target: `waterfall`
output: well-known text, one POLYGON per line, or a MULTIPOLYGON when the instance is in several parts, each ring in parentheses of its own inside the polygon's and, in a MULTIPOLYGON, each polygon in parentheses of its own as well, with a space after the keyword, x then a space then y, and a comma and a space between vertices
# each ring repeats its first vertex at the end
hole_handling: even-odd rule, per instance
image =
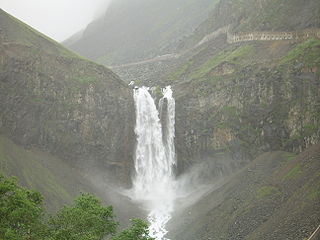
POLYGON ((165 127, 165 129, 164 127, 165 133, 165 139, 164 137, 166 154, 167 161, 173 165, 176 163, 175 152, 174 138, 175 136, 175 101, 172 95, 173 94, 172 90, 170 86, 167 86, 167 87, 163 89, 163 96, 160 100, 159 102, 159 106, 160 116, 162 115, 163 106, 165 101, 167 106, 166 113, 168 113, 164 116, 161 117, 165 118, 165 127))
POLYGON ((165 235, 167 231, 165 228, 166 223, 170 220, 175 197, 173 167, 176 163, 174 142, 175 132, 174 128, 175 122, 175 102, 172 96, 172 91, 170 85, 163 90, 163 97, 159 102, 159 109, 163 110, 166 108, 165 115, 161 116, 166 124, 162 127, 159 114, 154 100, 150 94, 147 87, 142 87, 134 90, 134 98, 136 114, 136 122, 135 133, 137 138, 137 142, 135 154, 135 175, 133 179, 132 197, 137 201, 143 202, 149 212, 148 217, 150 224, 149 230, 150 236, 158 240, 165 240, 165 235))

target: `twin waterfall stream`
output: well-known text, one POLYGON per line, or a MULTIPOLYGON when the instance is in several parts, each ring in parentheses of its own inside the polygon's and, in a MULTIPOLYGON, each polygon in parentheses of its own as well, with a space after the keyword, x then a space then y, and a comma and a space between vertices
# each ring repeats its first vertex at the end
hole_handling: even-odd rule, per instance
POLYGON ((167 232, 165 228, 166 223, 170 220, 174 205, 174 201, 176 197, 175 190, 175 180, 173 170, 175 163, 176 165, 174 140, 175 134, 175 101, 172 95, 172 91, 170 86, 163 89, 163 97, 160 99, 158 109, 157 108, 154 100, 150 94, 147 87, 142 87, 134 90, 134 97, 136 116, 136 123, 135 132, 137 139, 137 143, 135 155, 135 175, 133 179, 133 187, 131 190, 131 196, 134 200, 142 203, 148 211, 148 220, 150 224, 149 231, 150 236, 158 240, 168 240, 164 237, 167 232))

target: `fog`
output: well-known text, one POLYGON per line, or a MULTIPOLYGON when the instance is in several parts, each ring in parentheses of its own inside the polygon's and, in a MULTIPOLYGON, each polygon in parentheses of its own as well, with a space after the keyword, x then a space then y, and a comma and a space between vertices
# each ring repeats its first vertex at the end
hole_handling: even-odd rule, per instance
POLYGON ((106 10, 111 0, 0 0, 0 7, 7 12, 41 32, 57 41, 61 42, 73 34, 87 26, 93 19, 106 10))

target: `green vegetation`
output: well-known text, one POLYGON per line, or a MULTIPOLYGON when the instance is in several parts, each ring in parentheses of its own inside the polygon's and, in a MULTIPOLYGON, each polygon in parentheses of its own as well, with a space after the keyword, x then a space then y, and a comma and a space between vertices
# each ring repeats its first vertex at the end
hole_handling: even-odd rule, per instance
POLYGON ((73 198, 71 193, 75 194, 76 190, 75 185, 77 181, 80 181, 78 177, 73 174, 70 167, 63 161, 43 152, 37 151, 27 150, 15 144, 10 140, 0 135, 0 171, 9 175, 14 173, 21 181, 27 187, 40 190, 44 195, 47 203, 50 203, 49 210, 54 210, 63 203, 71 202, 73 198))
MULTIPOLYGON (((79 76, 75 76, 71 78, 71 80, 81 84, 85 84, 86 85, 92 83, 93 83, 97 80, 94 76, 90 75, 77 75, 79 76)), ((74 86, 73 90, 77 89, 75 90, 80 90, 81 88, 82 87, 78 86, 78 89, 77 88, 77 86, 74 86)))
POLYGON ((148 237, 148 232, 147 227, 148 227, 146 223, 140 219, 133 219, 131 228, 125 230, 121 232, 116 236, 111 239, 114 240, 152 240, 152 238, 148 237))
POLYGON ((295 48, 289 52, 286 56, 281 59, 281 63, 284 64, 288 64, 296 62, 302 63, 307 67, 320 66, 320 40, 312 38, 313 39, 309 39, 304 42, 300 44, 295 48))
POLYGON ((223 62, 228 62, 234 64, 240 64, 241 59, 247 57, 251 54, 252 54, 254 48, 250 45, 246 45, 235 49, 228 49, 221 52, 212 58, 210 59, 205 63, 189 77, 192 79, 197 79, 202 77, 206 74, 211 70, 216 67, 223 62))
POLYGON ((301 127, 300 132, 292 136, 283 143, 288 146, 294 144, 301 143, 304 139, 305 137, 309 137, 317 133, 318 129, 318 128, 316 125, 312 124, 305 124, 305 125, 301 127))
POLYGON ((283 180, 288 180, 293 178, 297 176, 301 171, 301 165, 299 164, 297 165, 290 170, 283 178, 282 180, 285 181, 283 180))
POLYGON ((0 174, 0 239, 7 240, 15 240, 40 239, 44 236, 46 231, 45 226, 42 222, 42 218, 43 210, 41 206, 42 201, 42 197, 39 193, 25 189, 25 188, 18 186, 15 178, 6 178, 0 174))
POLYGON ((239 121, 240 115, 240 110, 238 109, 234 106, 223 106, 219 112, 219 119, 212 119, 211 121, 217 122, 218 123, 214 126, 217 128, 222 129, 226 129, 228 128, 233 129, 236 127, 240 126, 244 128, 247 125, 242 124, 241 125, 239 121))
POLYGON ((284 2, 284 0, 279 0, 281 1, 269 1, 268 4, 268 8, 264 8, 264 11, 259 11, 259 14, 251 14, 257 12, 257 10, 252 12, 252 7, 255 7, 254 6, 252 2, 251 3, 247 1, 241 1, 241 3, 237 5, 241 10, 242 11, 246 11, 246 15, 250 14, 253 15, 249 22, 243 26, 239 25, 239 31, 246 31, 250 29, 254 29, 255 26, 260 25, 267 23, 271 25, 272 26, 281 26, 281 19, 279 16, 283 15, 282 14, 283 9, 281 8, 282 4, 288 5, 290 4, 282 3, 279 2, 284 2), (251 9, 251 11, 248 11, 248 9, 251 9))
POLYGON ((113 219, 113 210, 111 206, 105 207, 101 205, 101 201, 92 195, 83 193, 77 198, 72 206, 64 206, 56 215, 51 217, 49 221, 49 233, 51 238, 59 240, 61 239, 72 240, 81 240, 102 239, 106 235, 115 233, 117 224, 113 219))
POLYGON ((224 106, 221 110, 221 112, 225 115, 229 117, 232 117, 233 118, 238 116, 238 112, 237 114, 238 111, 236 107, 234 106, 224 106))
POLYGON ((259 200, 271 195, 275 194, 279 194, 281 193, 276 187, 270 186, 265 186, 261 187, 261 188, 257 190, 257 194, 256 196, 258 200, 259 198, 259 200))
POLYGON ((174 72, 169 76, 170 77, 168 78, 173 80, 181 78, 182 75, 186 73, 190 66, 192 66, 193 62, 194 61, 189 61, 185 63, 181 66, 174 72))
POLYGON ((303 127, 302 132, 303 132, 302 135, 305 136, 311 136, 315 133, 316 133, 319 127, 313 124, 307 124, 303 127))
POLYGON ((254 52, 254 47, 250 45, 238 47, 236 48, 232 47, 228 49, 222 51, 217 54, 199 66, 195 67, 196 63, 194 60, 190 60, 182 65, 174 72, 169 75, 168 78, 174 81, 179 80, 182 78, 189 80, 200 79, 201 82, 206 82, 211 83, 218 82, 221 80, 225 79, 225 77, 217 76, 210 77, 206 76, 211 70, 215 68, 224 63, 228 63, 235 66, 239 66, 245 64, 243 60, 249 58, 254 52))
POLYGON ((161 87, 158 85, 156 86, 155 87, 153 93, 154 94, 156 99, 159 99, 163 97, 163 95, 161 87))
POLYGON ((314 190, 308 194, 307 198, 310 200, 314 200, 318 198, 320 198, 320 189, 316 189, 314 190))
POLYGON ((291 153, 287 152, 282 155, 282 156, 286 159, 290 161, 296 158, 297 155, 293 153, 291 153))
MULTIPOLYGON (((77 197, 71 206, 64 206, 55 216, 46 217, 42 205, 43 198, 40 193, 26 189, 18 185, 15 178, 7 178, 0 174, 0 239, 5 240, 39 240, 43 239, 52 240, 100 240, 109 235, 115 235, 118 223, 114 219, 113 210, 111 206, 103 206, 100 200, 90 194, 84 193, 77 197)), ((141 220, 135 219, 131 227, 119 233, 113 240, 152 240, 148 235, 147 224, 141 220)))

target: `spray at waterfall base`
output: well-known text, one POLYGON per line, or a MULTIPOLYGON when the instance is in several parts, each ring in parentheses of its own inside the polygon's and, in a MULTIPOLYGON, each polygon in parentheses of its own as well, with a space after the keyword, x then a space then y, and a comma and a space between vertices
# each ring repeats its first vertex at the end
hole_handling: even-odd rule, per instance
POLYGON ((136 120, 135 132, 137 144, 136 144, 134 164, 135 170, 135 174, 132 180, 133 187, 125 193, 133 200, 141 204, 148 212, 148 220, 150 224, 149 231, 149 235, 157 240, 165 240, 164 236, 167 232, 165 228, 166 223, 170 220, 173 209, 173 205, 175 197, 173 167, 176 163, 175 155, 174 140, 175 108, 175 102, 172 96, 172 91, 170 85, 162 90, 163 96, 160 100, 157 108, 156 104, 147 87, 134 88, 134 97, 136 120), (161 118, 158 109, 165 110, 165 114, 161 114, 161 118), (161 125, 161 120, 165 121, 165 127, 161 125))
POLYGON ((150 224, 149 231, 149 235, 157 240, 169 240, 164 236, 167 234, 166 225, 171 218, 172 214, 175 209, 175 202, 180 200, 179 206, 184 204, 180 202, 188 198, 188 202, 191 203, 208 191, 208 186, 204 187, 197 183, 197 189, 189 189, 192 179, 195 175, 189 172, 186 176, 182 176, 177 180, 174 175, 173 170, 176 164, 175 147, 174 143, 175 133, 175 102, 170 85, 162 90, 163 97, 159 100, 158 109, 154 99, 150 93, 148 87, 134 88, 134 97, 136 117, 136 121, 135 132, 137 140, 134 163, 135 169, 135 175, 133 178, 133 187, 124 193, 134 201, 139 203, 148 211, 148 220, 150 224))

